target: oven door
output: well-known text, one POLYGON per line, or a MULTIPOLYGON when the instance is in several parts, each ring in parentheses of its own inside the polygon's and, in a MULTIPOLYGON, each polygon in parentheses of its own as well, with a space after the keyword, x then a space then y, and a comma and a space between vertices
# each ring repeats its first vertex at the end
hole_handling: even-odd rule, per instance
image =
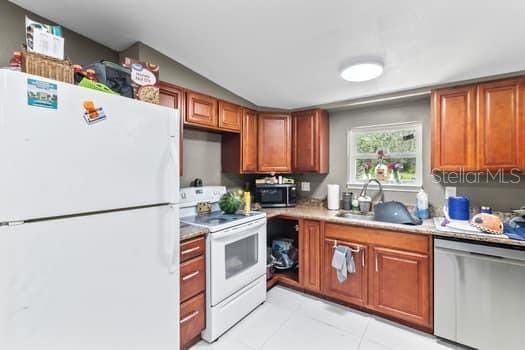
POLYGON ((214 306, 241 289, 261 276, 265 274, 266 252, 266 219, 261 219, 253 222, 222 231, 215 232, 208 235, 210 244, 209 277, 211 282, 209 286, 211 293, 211 305, 214 306))

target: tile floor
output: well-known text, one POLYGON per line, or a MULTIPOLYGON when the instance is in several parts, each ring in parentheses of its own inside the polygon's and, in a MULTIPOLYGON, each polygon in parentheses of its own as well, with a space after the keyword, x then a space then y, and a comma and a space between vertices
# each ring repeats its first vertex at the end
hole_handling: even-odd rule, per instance
POLYGON ((190 350, 296 350, 320 349, 327 350, 440 350, 462 349, 438 341, 432 336, 398 325, 375 316, 370 315, 285 288, 277 286, 268 292, 267 302, 262 305, 231 329, 212 345, 201 341, 190 350))

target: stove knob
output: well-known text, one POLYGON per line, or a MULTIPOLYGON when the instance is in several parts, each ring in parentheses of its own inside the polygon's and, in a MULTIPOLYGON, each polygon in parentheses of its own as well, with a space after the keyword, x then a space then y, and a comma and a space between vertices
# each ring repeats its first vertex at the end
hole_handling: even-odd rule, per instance
POLYGON ((181 193, 181 197, 182 199, 186 199, 186 193, 181 193))

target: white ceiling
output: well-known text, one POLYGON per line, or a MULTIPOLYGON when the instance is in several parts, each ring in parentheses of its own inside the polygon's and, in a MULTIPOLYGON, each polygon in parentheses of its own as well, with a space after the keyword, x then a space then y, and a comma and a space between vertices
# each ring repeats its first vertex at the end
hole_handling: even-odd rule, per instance
POLYGON ((517 71, 525 70, 525 2, 521 0, 398 0, 167 0, 98 0, 82 1, 60 0, 13 0, 18 4, 116 50, 122 50, 138 40, 143 42, 230 90, 260 106, 295 108, 351 99, 517 71), (384 60, 385 74, 372 82, 350 83, 340 79, 339 71, 346 62, 363 56, 384 60))

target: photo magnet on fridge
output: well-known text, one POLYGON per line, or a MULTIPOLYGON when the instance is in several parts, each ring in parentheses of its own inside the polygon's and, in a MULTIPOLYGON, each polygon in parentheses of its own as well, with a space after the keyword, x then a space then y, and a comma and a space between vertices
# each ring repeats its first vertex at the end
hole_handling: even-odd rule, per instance
POLYGON ((31 106, 46 108, 51 109, 57 109, 58 105, 57 84, 52 83, 28 78, 27 81, 27 89, 28 105, 31 106))

